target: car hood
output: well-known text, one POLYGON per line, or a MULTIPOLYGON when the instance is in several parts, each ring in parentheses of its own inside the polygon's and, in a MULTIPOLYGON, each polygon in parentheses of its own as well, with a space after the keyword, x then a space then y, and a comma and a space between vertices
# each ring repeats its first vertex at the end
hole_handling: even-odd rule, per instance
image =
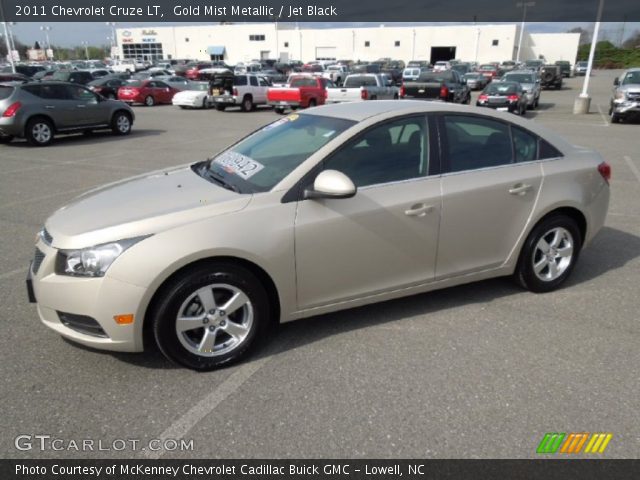
POLYGON ((128 179, 87 192, 53 214, 46 222, 45 227, 54 240, 52 245, 57 248, 80 248, 116 240, 152 234, 199 220, 240 210, 247 206, 253 196, 239 194, 223 188, 200 177, 187 166, 171 170, 155 172, 128 179))
POLYGON ((618 91, 623 92, 640 93, 640 84, 629 84, 627 85, 621 85, 617 87, 618 91))

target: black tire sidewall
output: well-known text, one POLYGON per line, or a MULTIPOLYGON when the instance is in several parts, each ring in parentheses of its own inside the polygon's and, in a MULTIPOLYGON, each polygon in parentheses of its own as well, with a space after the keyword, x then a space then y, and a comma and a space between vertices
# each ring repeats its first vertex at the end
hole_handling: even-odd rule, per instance
POLYGON ((539 222, 529 235, 526 240, 521 253, 516 271, 516 279, 520 285, 529 290, 538 293, 548 292, 557 289, 571 274, 579 258, 582 246, 582 238, 578 227, 575 221, 571 218, 565 215, 557 214, 548 217, 539 222), (535 248, 540 238, 552 229, 557 227, 561 227, 567 230, 571 234, 573 242, 573 253, 571 263, 564 273, 559 277, 552 281, 544 281, 538 278, 533 269, 532 257, 535 252, 535 248))
POLYGON ((131 117, 127 114, 121 111, 114 114, 112 121, 111 127, 113 132, 114 133, 118 135, 127 135, 131 132, 132 126, 131 121, 131 117), (120 116, 125 116, 128 118, 129 122, 129 129, 125 132, 121 132, 118 127, 117 125, 117 121, 120 116))
POLYGON ((150 95, 146 97, 144 103, 145 105, 150 107, 155 105, 155 99, 153 98, 154 97, 150 95), (148 102, 148 99, 151 99, 151 102, 148 102))
POLYGON ((257 278, 247 269, 234 265, 221 263, 195 268, 167 286, 162 293, 160 301, 154 309, 152 318, 153 324, 153 333, 158 347, 168 359, 178 364, 194 370, 203 371, 211 370, 237 361, 247 354, 265 335, 269 320, 269 301, 265 290, 257 278), (253 307, 253 326, 248 336, 238 348, 224 355, 213 357, 201 357, 190 352, 183 347, 178 338, 175 328, 175 323, 179 308, 187 297, 199 288, 214 283, 226 283, 242 290, 249 298, 253 307))

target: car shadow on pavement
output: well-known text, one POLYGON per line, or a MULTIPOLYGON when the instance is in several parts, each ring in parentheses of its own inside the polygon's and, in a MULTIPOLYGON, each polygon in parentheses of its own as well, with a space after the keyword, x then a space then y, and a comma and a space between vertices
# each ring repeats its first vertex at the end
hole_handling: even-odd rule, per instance
POLYGON ((87 134, 81 133, 56 136, 49 146, 43 147, 35 147, 31 145, 25 140, 17 139, 5 146, 11 148, 44 148, 48 149, 75 144, 82 145, 109 143, 113 141, 121 141, 127 138, 141 138, 149 136, 156 136, 166 133, 166 130, 154 129, 132 129, 130 134, 126 136, 118 136, 107 130, 101 131, 97 131, 87 134))
MULTIPOLYGON (((280 325, 274 328, 272 333, 247 360, 253 360, 280 354, 324 339, 331 336, 385 324, 404 319, 472 304, 488 303, 499 298, 520 294, 528 294, 508 278, 497 278, 444 289, 313 317, 280 325)), ((640 237, 605 226, 581 256, 571 277, 563 288, 569 288, 592 280, 612 270, 616 270, 623 267, 629 262, 640 256, 640 237)), ((182 368, 166 360, 154 345, 142 354, 131 354, 112 352, 103 352, 80 346, 93 352, 108 354, 124 362, 145 368, 160 369, 182 368)))

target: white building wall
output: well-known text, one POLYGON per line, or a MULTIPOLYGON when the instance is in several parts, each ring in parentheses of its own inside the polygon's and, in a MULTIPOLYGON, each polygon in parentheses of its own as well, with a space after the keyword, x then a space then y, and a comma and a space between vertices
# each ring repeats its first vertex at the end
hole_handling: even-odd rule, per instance
POLYGON ((573 64, 576 60, 580 37, 580 33, 532 33, 525 36, 525 40, 523 40, 523 53, 522 60, 535 59, 543 57, 550 63, 560 60, 564 60, 569 61, 573 64))
MULTIPOLYGON (((167 26, 121 29, 117 29, 118 45, 137 43, 162 43, 164 57, 209 60, 208 46, 225 46, 225 60, 231 64, 250 61, 254 59, 283 57, 293 60, 311 61, 317 58, 318 48, 324 56, 333 51, 335 58, 368 61, 386 57, 401 60, 431 60, 431 47, 456 47, 455 58, 463 60, 483 62, 508 60, 514 57, 518 29, 515 24, 497 25, 468 25, 404 27, 388 26, 359 28, 297 29, 281 25, 278 30, 274 23, 224 24, 216 24, 197 26, 167 26), (251 35, 264 35, 264 41, 250 41, 251 35)), ((523 51, 525 59, 545 55, 548 60, 576 59, 579 34, 525 34, 523 51)))

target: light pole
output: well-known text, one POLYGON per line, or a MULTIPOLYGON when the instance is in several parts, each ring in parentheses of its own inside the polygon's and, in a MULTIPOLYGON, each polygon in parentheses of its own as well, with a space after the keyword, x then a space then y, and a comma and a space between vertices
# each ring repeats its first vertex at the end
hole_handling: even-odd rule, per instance
POLYGON ((415 60, 416 59, 415 54, 416 34, 416 30, 414 28, 412 31, 413 36, 412 47, 412 53, 411 60, 415 60))
MULTIPOLYGON (((116 30, 115 28, 117 24, 116 22, 105 22, 106 25, 111 29, 113 41, 113 47, 116 47, 116 52, 118 46, 117 41, 116 30)), ((109 56, 113 56, 113 52, 111 52, 109 56)))
POLYGON ((85 52, 85 56, 86 60, 89 60, 88 46, 88 42, 86 41, 82 41, 81 44, 82 45, 84 46, 85 52))
POLYGON ((517 9, 523 7, 523 14, 520 33, 518 46, 517 53, 516 62, 519 62, 521 53, 522 44, 526 18, 527 7, 532 7, 536 5, 536 3, 532 1, 528 2, 520 2, 516 4, 517 9))
POLYGON ((51 27, 49 26, 41 26, 39 29, 45 33, 47 49, 45 53, 46 53, 46 58, 49 58, 49 51, 51 51, 51 57, 53 60, 53 51, 51 47, 50 39, 49 35, 49 31, 51 31, 51 27))
POLYGON ((355 30, 352 30, 352 57, 355 61, 356 54, 355 56, 356 46, 356 34, 355 30))
MULTIPOLYGON (((5 43, 7 50, 9 62, 13 73, 16 73, 10 41, 9 36, 9 32, 7 22, 3 21, 4 33, 5 39, 5 43)), ((6 18, 3 7, 3 2, 0 0, 0 14, 4 20, 6 18)))
POLYGON ((476 42, 475 49, 475 60, 476 64, 478 62, 479 44, 480 37, 481 33, 481 29, 479 28, 477 28, 476 42))
POLYGON ((593 65, 594 56, 595 52, 604 4, 604 0, 599 0, 596 22, 594 28, 588 60, 587 70, 585 73, 585 77, 582 92, 576 100, 574 104, 574 114, 585 114, 589 112, 590 104, 590 99, 588 92, 589 81, 593 65))

